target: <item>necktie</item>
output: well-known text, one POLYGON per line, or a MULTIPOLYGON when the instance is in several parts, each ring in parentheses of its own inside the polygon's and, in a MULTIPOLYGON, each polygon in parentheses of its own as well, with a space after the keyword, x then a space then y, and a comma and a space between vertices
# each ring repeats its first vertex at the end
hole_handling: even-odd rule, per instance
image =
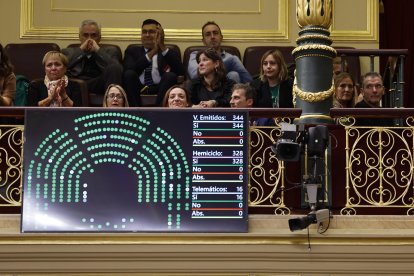
POLYGON ((144 84, 147 86, 153 85, 154 84, 152 78, 152 61, 149 66, 146 69, 145 67, 144 74, 144 84))

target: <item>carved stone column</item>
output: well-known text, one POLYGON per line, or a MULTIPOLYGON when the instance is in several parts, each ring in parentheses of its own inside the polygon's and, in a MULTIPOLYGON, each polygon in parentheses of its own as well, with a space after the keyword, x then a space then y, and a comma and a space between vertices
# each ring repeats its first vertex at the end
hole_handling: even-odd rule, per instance
POLYGON ((302 116, 294 122, 300 124, 332 123, 333 121, 328 112, 332 106, 332 97, 334 88, 333 81, 333 69, 332 60, 336 55, 335 49, 331 47, 332 41, 329 37, 330 33, 328 29, 331 25, 332 19, 333 0, 297 0, 297 20, 298 24, 301 28, 297 42, 297 46, 292 53, 296 62, 296 68, 294 85, 293 90, 294 94, 295 106, 302 109, 302 116))

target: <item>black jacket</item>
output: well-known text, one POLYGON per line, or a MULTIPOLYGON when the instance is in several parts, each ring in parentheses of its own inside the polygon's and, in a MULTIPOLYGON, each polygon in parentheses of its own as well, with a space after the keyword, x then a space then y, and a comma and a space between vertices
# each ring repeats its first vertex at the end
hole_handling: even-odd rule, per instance
MULTIPOLYGON (((93 77, 94 76, 87 76, 87 73, 85 71, 86 53, 81 50, 80 47, 71 47, 69 48, 62 49, 62 53, 66 55, 69 61, 68 68, 68 76, 77 78, 86 79, 93 77)), ((106 67, 111 64, 115 63, 119 64, 116 51, 114 49, 105 47, 101 47, 98 51, 92 54, 94 58, 97 67, 102 73, 106 67)))
MULTIPOLYGON (((272 98, 270 90, 269 83, 261 81, 260 79, 255 79, 250 85, 255 88, 257 94, 256 97, 254 107, 273 107, 272 98)), ((279 108, 293 108, 293 83, 291 79, 288 79, 280 83, 279 94, 279 108)))
MULTIPOLYGON (((134 46, 126 49, 123 63, 124 71, 133 70, 139 75, 147 68, 150 64, 146 57, 146 52, 144 46, 134 46)), ((167 53, 163 56, 161 51, 158 52, 157 60, 158 64, 158 69, 161 77, 170 68, 170 72, 174 72, 178 76, 184 76, 185 70, 180 58, 177 53, 170 49, 169 49, 167 53)))
MULTIPOLYGON (((37 81, 32 81, 29 85, 28 89, 28 93, 27 106, 38 106, 38 102, 48 97, 48 90, 42 79, 37 81)), ((76 82, 69 80, 68 85, 66 88, 66 92, 68 96, 73 102, 73 107, 78 107, 82 106, 82 99, 81 90, 79 84, 76 82)))

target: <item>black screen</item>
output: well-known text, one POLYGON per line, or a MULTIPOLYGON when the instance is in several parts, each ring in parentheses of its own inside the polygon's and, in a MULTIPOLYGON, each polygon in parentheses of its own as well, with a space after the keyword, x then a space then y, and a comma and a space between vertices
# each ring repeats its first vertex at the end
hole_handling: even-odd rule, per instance
POLYGON ((247 232, 248 134, 248 120, 246 112, 233 110, 223 111, 184 109, 123 110, 105 109, 36 108, 27 110, 25 115, 24 178, 22 224, 22 232, 115 232, 119 231, 168 232, 247 232))

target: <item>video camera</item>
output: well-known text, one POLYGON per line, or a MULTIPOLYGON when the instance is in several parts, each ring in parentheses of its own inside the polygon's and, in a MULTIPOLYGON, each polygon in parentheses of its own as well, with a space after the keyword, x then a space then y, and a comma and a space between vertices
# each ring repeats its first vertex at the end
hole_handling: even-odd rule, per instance
POLYGON ((313 164, 310 168, 310 173, 307 173, 302 177, 303 183, 302 187, 306 190, 311 211, 307 216, 289 220, 289 227, 291 231, 301 230, 307 228, 310 224, 322 222, 330 218, 330 211, 326 209, 317 210, 317 189, 322 186, 322 180, 318 172, 317 163, 317 159, 324 157, 325 151, 329 144, 329 135, 328 128, 323 125, 318 125, 313 127, 309 127, 306 132, 303 125, 300 126, 301 130, 297 133, 296 129, 296 125, 281 123, 282 134, 276 143, 271 146, 271 149, 278 159, 284 161, 298 161, 300 156, 304 154, 306 145, 307 158, 313 159, 313 164))
MULTIPOLYGON (((303 129, 298 132, 296 130, 296 125, 285 123, 281 123, 281 127, 282 133, 280 139, 274 144, 271 147, 272 152, 276 154, 276 156, 279 160, 286 161, 298 161, 304 145, 307 145, 307 152, 308 156, 313 157, 322 157, 329 142, 329 133, 327 127, 323 125, 319 125, 314 127, 309 127, 307 131, 303 130, 303 129)), ((303 128, 303 125, 299 126, 303 128)))

